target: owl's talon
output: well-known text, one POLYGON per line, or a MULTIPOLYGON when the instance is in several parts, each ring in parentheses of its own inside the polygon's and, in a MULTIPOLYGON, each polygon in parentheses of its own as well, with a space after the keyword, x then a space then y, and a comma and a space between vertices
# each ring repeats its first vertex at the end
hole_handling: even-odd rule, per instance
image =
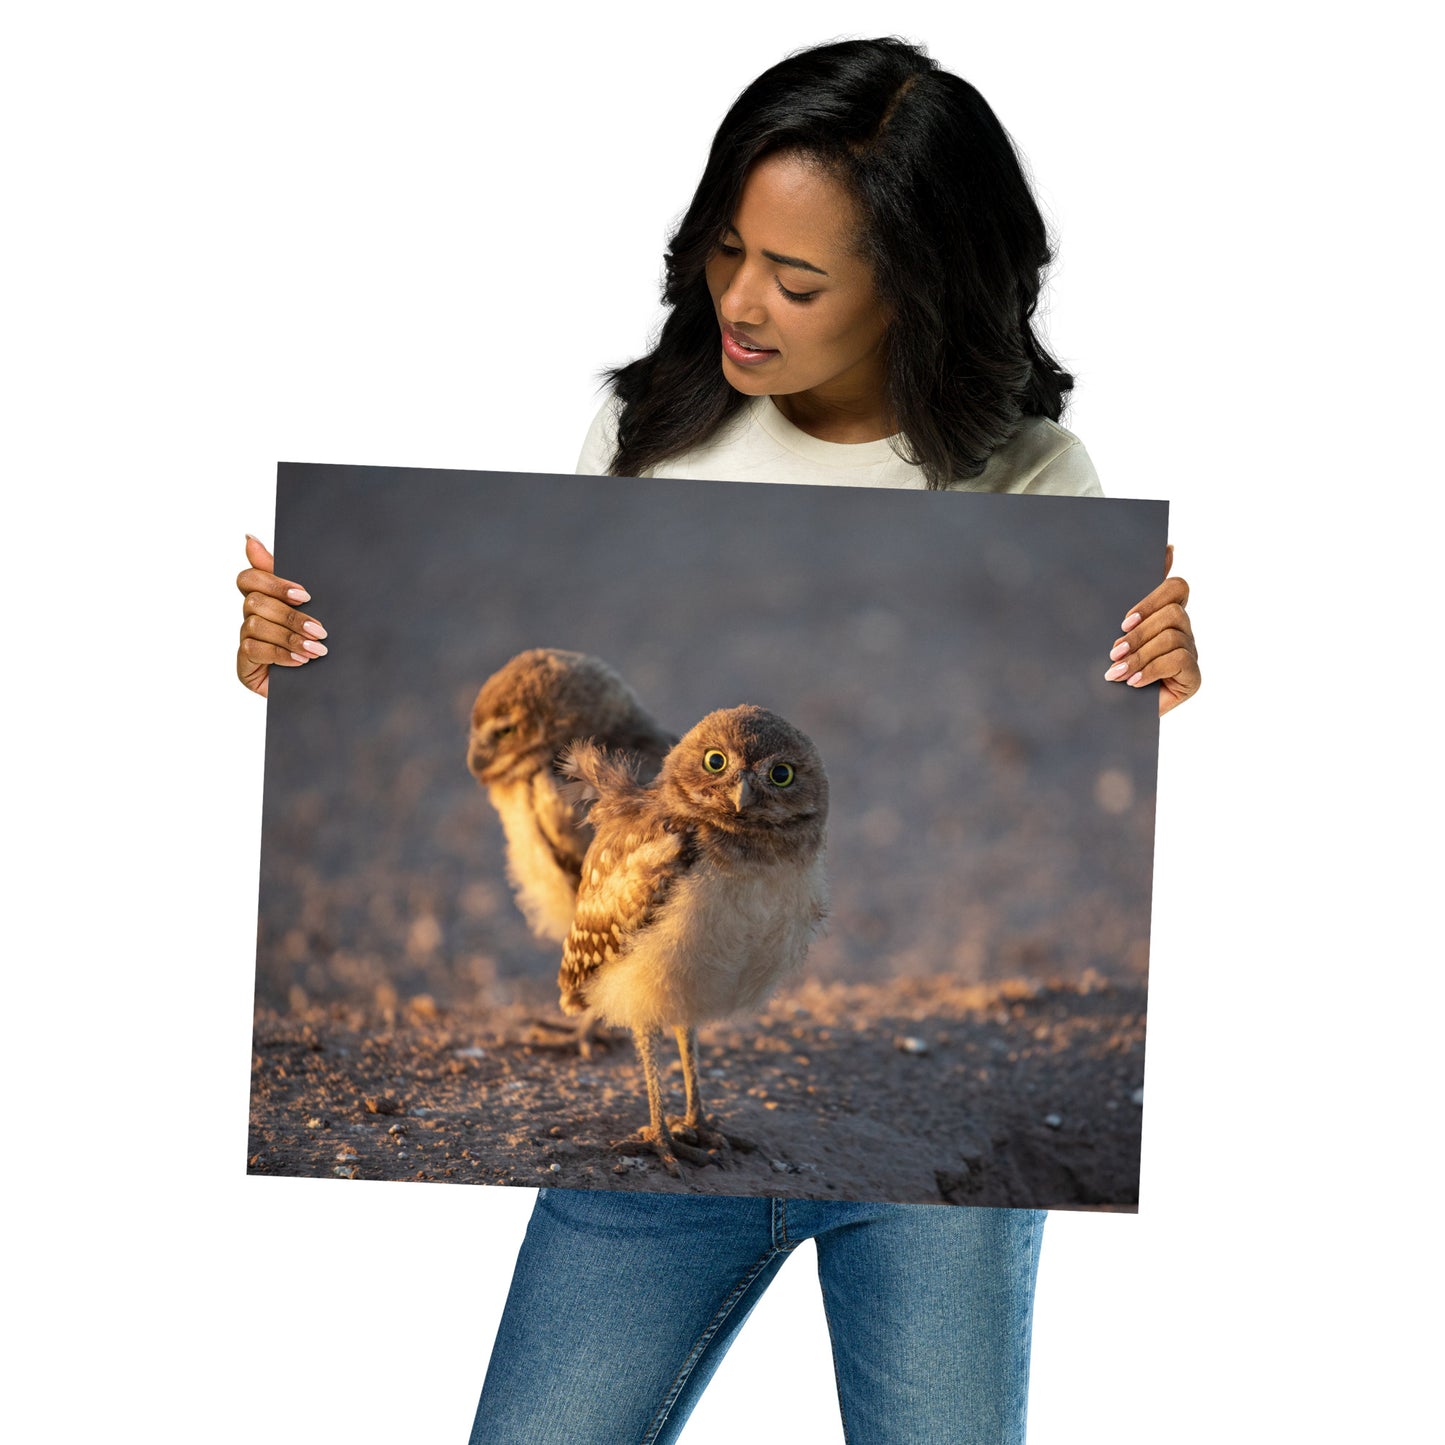
POLYGON ((595 1020, 588 1020, 581 1025, 544 1018, 535 1018, 527 1021, 532 1031, 523 1037, 522 1042, 530 1047, 575 1053, 584 1061, 591 1061, 597 1052, 610 1050, 616 1039, 616 1035, 600 1030, 595 1020), (540 1031, 563 1035, 559 1038, 544 1036, 540 1031))
POLYGON ((721 1165, 725 1162, 717 1149, 697 1148, 674 1136, 673 1141, 673 1148, 680 1157, 694 1165, 721 1165))
POLYGON ((727 1133, 720 1126, 720 1121, 714 1116, 709 1115, 698 1121, 691 1121, 684 1117, 667 1120, 675 1138, 681 1137, 689 1141, 698 1143, 710 1151, 749 1153, 755 1152, 758 1146, 755 1142, 742 1136, 727 1133))
POLYGON ((682 1178, 678 1156, 694 1164, 704 1164, 715 1162, 710 1156, 673 1137, 665 1131, 655 1131, 649 1126, 644 1126, 634 1135, 622 1140, 612 1142, 611 1149, 618 1153, 629 1153, 641 1147, 651 1150, 662 1163, 667 1172, 674 1178, 682 1178))

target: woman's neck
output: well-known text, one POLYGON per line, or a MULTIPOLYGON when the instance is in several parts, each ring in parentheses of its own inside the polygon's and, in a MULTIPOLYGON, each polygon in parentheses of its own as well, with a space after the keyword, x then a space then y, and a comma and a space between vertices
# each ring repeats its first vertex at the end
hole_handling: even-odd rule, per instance
POLYGON ((896 422, 880 394, 869 398, 826 398, 813 391, 772 396, 771 401, 791 424, 816 439, 833 443, 856 444, 889 438, 897 432, 896 422))

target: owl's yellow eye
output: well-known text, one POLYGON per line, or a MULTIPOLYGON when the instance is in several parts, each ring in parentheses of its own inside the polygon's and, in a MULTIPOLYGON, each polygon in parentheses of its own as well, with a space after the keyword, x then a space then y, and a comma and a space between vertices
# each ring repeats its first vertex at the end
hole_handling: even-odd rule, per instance
POLYGON ((726 755, 718 749, 710 749, 704 755, 704 765, 707 770, 713 773, 720 773, 728 767, 728 761, 726 755))
POLYGON ((786 763, 776 763, 770 770, 768 775, 771 782, 778 787, 784 788, 791 785, 795 777, 794 769, 786 763))

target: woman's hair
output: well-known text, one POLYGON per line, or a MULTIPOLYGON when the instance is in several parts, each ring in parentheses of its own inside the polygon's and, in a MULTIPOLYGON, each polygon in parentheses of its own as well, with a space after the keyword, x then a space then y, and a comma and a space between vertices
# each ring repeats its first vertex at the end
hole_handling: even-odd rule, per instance
POLYGON ((621 405, 613 475, 636 475, 705 441, 747 398, 729 385, 721 369, 719 331, 704 269, 734 216, 749 169, 765 156, 782 152, 809 157, 848 192, 863 219, 859 245, 891 320, 886 339, 886 401, 900 429, 899 454, 921 468, 933 489, 979 475, 992 451, 1013 436, 1023 415, 1058 418, 1072 381, 1034 335, 1033 318, 1045 269, 1052 258, 1045 225, 1011 141, 980 94, 908 42, 887 38, 831 43, 795 54, 765 72, 739 96, 717 131, 700 184, 666 251, 663 300, 669 312, 650 353, 607 374, 621 405))

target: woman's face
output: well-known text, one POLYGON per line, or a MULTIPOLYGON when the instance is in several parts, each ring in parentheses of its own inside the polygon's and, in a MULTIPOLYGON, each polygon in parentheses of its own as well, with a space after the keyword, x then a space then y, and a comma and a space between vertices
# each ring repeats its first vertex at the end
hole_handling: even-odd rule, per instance
POLYGON ((803 397, 814 406, 862 416, 882 409, 884 394, 884 340, 888 319, 876 293, 870 267, 856 254, 854 242, 859 226, 856 209, 847 193, 817 166, 795 156, 777 155, 764 158, 749 172, 733 219, 705 270, 721 332, 722 366, 729 384, 744 394, 803 397))

